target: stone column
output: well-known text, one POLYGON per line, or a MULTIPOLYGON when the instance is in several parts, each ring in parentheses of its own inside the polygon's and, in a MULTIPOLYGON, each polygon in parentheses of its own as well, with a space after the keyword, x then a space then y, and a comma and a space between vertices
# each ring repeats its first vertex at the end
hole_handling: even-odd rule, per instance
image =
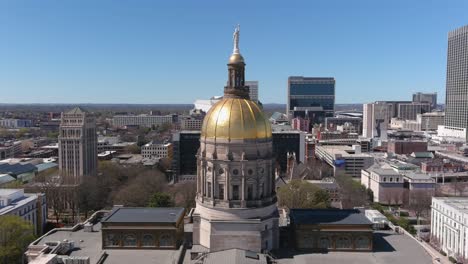
POLYGON ((246 186, 245 181, 244 164, 244 163, 245 162, 241 161, 241 194, 241 207, 246 207, 245 194, 245 190, 246 186))

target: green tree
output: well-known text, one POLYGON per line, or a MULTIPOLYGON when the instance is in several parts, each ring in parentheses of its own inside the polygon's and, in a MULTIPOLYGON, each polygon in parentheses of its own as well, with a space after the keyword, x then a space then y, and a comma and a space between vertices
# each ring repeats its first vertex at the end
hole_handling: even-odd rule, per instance
POLYGON ((330 207, 330 198, 328 193, 324 190, 313 184, 306 181, 296 179, 291 181, 287 184, 279 188, 278 193, 279 205, 284 206, 290 208, 326 208, 330 207))
POLYGON ((17 216, 10 215, 0 216, 0 261, 3 263, 22 263, 23 253, 28 245, 34 240, 33 226, 21 218, 17 216))
POLYGON ((148 204, 149 207, 170 207, 173 205, 173 201, 171 196, 169 194, 160 192, 155 192, 151 197, 148 204))

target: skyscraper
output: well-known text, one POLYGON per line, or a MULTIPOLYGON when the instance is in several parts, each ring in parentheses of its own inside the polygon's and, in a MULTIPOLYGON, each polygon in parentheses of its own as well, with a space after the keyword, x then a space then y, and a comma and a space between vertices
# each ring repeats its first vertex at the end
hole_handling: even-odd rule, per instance
MULTIPOLYGON (((235 248, 260 252, 278 247, 279 233, 274 176, 274 160, 272 142, 272 133, 270 124, 257 103, 249 99, 249 93, 248 88, 245 84, 245 62, 238 49, 239 27, 234 34, 234 50, 228 61, 229 80, 224 90, 223 99, 214 105, 205 116, 201 132, 200 147, 197 157, 197 184, 196 207, 193 217, 193 244, 202 246, 210 251, 216 251, 235 248)), ((195 253, 194 249, 201 248, 194 246, 191 253, 195 253)))
POLYGON ((97 145, 96 122, 94 117, 80 108, 77 107, 67 112, 62 113, 59 134, 59 167, 61 175, 64 179, 64 183, 74 185, 79 184, 83 181, 83 176, 95 176, 97 173, 97 145))
POLYGON ((288 78, 288 89, 287 114, 290 119, 299 116, 304 117, 308 117, 312 125, 316 123, 323 123, 325 117, 331 117, 334 115, 335 93, 335 78, 308 77, 296 76, 292 76, 288 78))
POLYGON ((428 93, 416 92, 418 93, 413 93, 413 102, 426 103, 430 103, 431 105, 431 110, 437 108, 437 93, 428 93))
POLYGON ((447 69, 446 84, 446 94, 445 117, 445 126, 439 129, 439 135, 456 137, 468 140, 468 56, 468 25, 464 26, 448 33, 448 39, 447 69))
POLYGON ((254 101, 254 102, 258 103, 259 99, 258 98, 258 90, 259 84, 258 86, 258 81, 245 81, 245 85, 249 87, 249 92, 250 100, 254 101))
POLYGON ((363 137, 368 138, 376 138, 387 139, 387 130, 389 121, 388 120, 388 105, 385 103, 378 102, 376 103, 369 103, 363 105, 363 137))

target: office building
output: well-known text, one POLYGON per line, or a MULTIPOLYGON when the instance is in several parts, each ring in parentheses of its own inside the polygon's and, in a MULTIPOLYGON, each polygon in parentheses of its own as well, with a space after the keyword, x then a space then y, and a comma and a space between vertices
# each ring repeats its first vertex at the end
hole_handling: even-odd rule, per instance
POLYGON ((292 76, 288 78, 288 89, 287 110, 287 114, 290 119, 299 116, 304 118, 307 116, 311 122, 311 125, 324 122, 326 117, 333 117, 334 113, 335 95, 335 78, 306 77, 298 76, 292 76))
POLYGON ((437 93, 428 93, 416 92, 418 93, 413 93, 413 102, 420 102, 430 103, 431 107, 431 111, 432 110, 437 108, 437 93))
POLYGON ((141 147, 141 153, 143 157, 143 158, 150 159, 157 159, 166 158, 172 161, 173 155, 173 147, 172 143, 166 142, 164 142, 152 141, 148 143, 141 147))
POLYGON ((197 175, 197 165, 196 158, 197 152, 200 146, 200 131, 179 131, 172 134, 172 140, 174 155, 172 164, 172 168, 176 182, 180 176, 185 175, 197 175))
POLYGON ((304 163, 306 154, 306 133, 302 131, 289 130, 291 131, 275 131, 272 133, 273 139, 273 154, 277 163, 279 164, 281 172, 285 172, 287 168, 287 162, 288 154, 294 155, 296 158, 296 162, 300 162, 304 163))
POLYGON ((387 152, 398 154, 410 154, 414 152, 426 152, 428 149, 428 144, 426 141, 412 140, 389 140, 387 146, 387 152))
POLYGON ((44 194, 40 193, 25 193, 23 189, 0 189, 0 217, 7 215, 15 215, 20 217, 24 220, 29 222, 33 226, 35 235, 41 235, 43 232, 46 224, 47 214, 47 207, 46 198, 44 194))
POLYGON ((374 164, 374 158, 370 155, 365 153, 361 153, 359 145, 354 145, 351 147, 347 146, 333 145, 327 145, 323 146, 316 146, 315 152, 317 157, 328 164, 333 168, 335 177, 340 175, 344 175, 352 177, 361 177, 361 170, 368 168, 374 164))
POLYGON ((202 124, 203 120, 202 118, 186 117, 188 118, 184 118, 180 119, 180 130, 196 130, 200 131, 201 129, 202 124))
POLYGON ((245 81, 245 85, 249 87, 249 94, 250 100, 251 100, 257 103, 259 102, 258 92, 259 86, 258 81, 245 81))
POLYGON ((310 123, 310 121, 311 120, 300 117, 296 117, 291 120, 291 125, 293 129, 302 131, 307 132, 309 131, 310 123))
POLYGON ((199 250, 200 254, 235 248, 249 250, 256 252, 278 248, 279 244, 279 227, 274 178, 274 159, 273 154, 271 125, 256 102, 249 100, 249 91, 245 84, 245 62, 239 51, 239 27, 234 34, 234 50, 228 61, 228 82, 224 89, 223 99, 214 105, 205 117, 201 131, 200 148, 197 158, 197 183, 196 206, 193 216, 193 243, 192 252, 199 250))
POLYGON ((175 120, 177 116, 171 115, 166 115, 162 116, 158 115, 115 115, 112 120, 112 124, 114 127, 137 126, 146 127, 161 126, 165 124, 172 124, 175 120))
POLYGON ((23 119, 0 119, 0 127, 7 128, 25 128, 30 127, 32 126, 32 122, 31 120, 23 119))
POLYGON ((363 105, 363 137, 368 138, 379 138, 385 140, 387 139, 387 131, 389 120, 389 107, 386 103, 379 102, 375 103, 369 103, 363 105))
POLYGON ((431 111, 431 107, 430 103, 421 102, 423 103, 416 102, 413 102, 411 103, 404 103, 398 104, 398 116, 396 117, 406 120, 416 120, 416 118, 418 114, 423 114, 431 111))
POLYGON ((64 183, 69 184, 81 184, 83 176, 97 176, 97 143, 96 122, 94 117, 79 107, 77 107, 69 111, 62 113, 59 136, 58 138, 59 144, 59 169, 61 174, 64 179, 64 183))
POLYGON ((468 51, 468 25, 464 26, 448 33, 448 39, 447 71, 446 84, 445 122, 445 124, 442 128, 442 125, 439 130, 439 135, 444 136, 461 138, 468 142, 468 51))
POLYGON ((444 124, 445 116, 445 112, 430 112, 428 113, 418 114, 416 119, 421 128, 419 129, 422 131, 435 131, 439 128, 438 127, 444 124))
POLYGON ((450 256, 454 257, 461 256, 464 260, 468 258, 468 242, 466 238, 468 235, 468 197, 432 197, 431 216, 431 236, 440 243, 441 250, 450 256))
POLYGON ((357 133, 361 135, 362 134, 363 124, 363 119, 359 117, 338 116, 334 116, 336 117, 326 117, 325 120, 325 128, 330 131, 334 131, 338 129, 336 128, 343 125, 346 123, 350 123, 357 129, 357 133))
POLYGON ((22 148, 22 142, 20 141, 8 141, 6 142, 0 143, 0 160, 2 160, 10 158, 14 158, 19 156, 23 153, 22 148))

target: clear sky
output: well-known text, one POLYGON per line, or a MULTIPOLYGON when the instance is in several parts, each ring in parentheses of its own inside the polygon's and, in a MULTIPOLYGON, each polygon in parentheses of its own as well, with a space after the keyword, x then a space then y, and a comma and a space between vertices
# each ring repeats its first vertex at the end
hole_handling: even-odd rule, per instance
POLYGON ((417 91, 439 92, 439 102, 445 101, 445 82, 447 39, 447 32, 468 23, 468 0, 350 0, 262 1, 258 0, 208 1, 199 0, 183 1, 110 1, 104 0, 48 1, 0 0, 0 103, 192 103, 195 99, 221 95, 227 76, 227 60, 232 50, 232 33, 237 22, 241 25, 240 48, 246 62, 246 79, 259 81, 260 100, 265 103, 286 103, 287 76, 336 77, 336 103, 360 103, 378 100, 411 100, 411 93, 417 91))

